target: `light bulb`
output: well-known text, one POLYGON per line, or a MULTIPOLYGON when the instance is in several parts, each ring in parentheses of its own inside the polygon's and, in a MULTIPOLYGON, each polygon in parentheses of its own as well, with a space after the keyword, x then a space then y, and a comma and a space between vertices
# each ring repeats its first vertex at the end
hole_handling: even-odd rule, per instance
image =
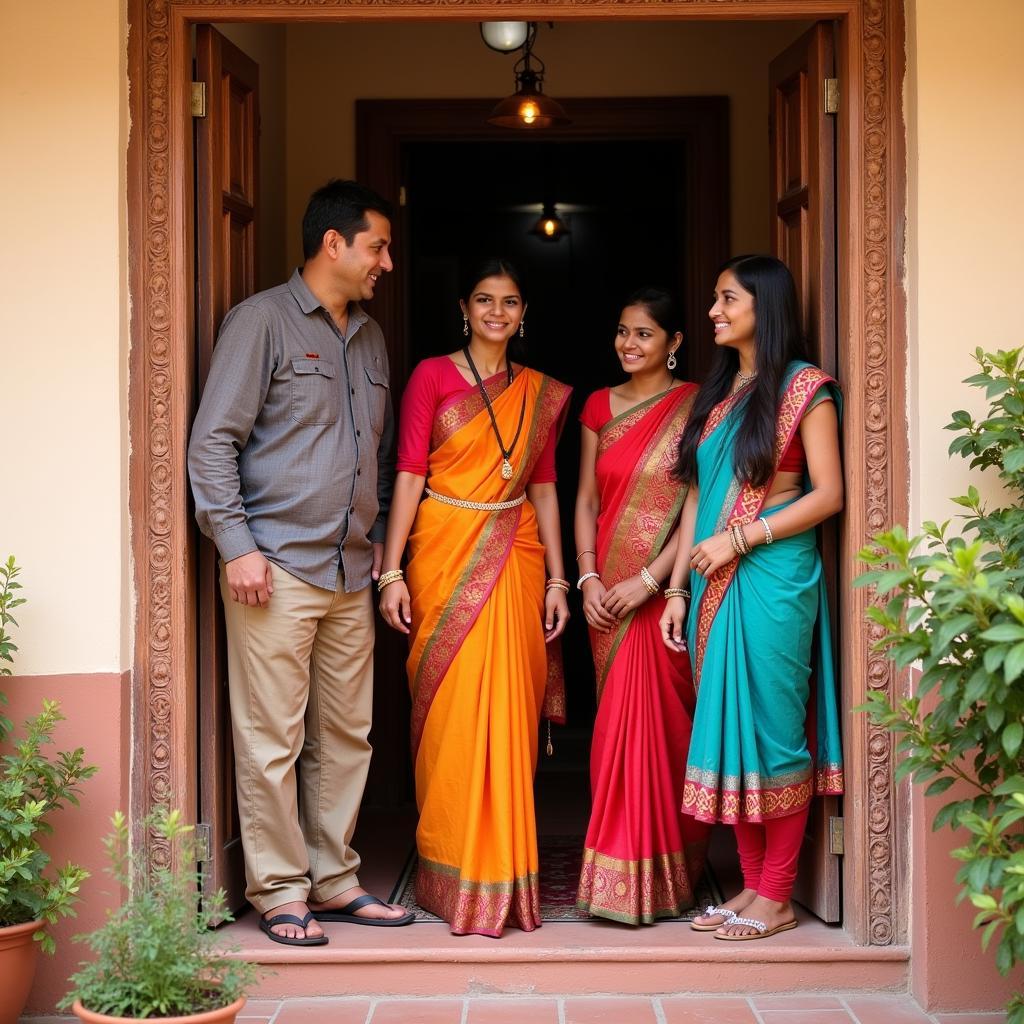
POLYGON ((500 52, 511 52, 522 47, 526 41, 529 29, 529 22, 501 21, 499 22, 482 22, 480 28, 482 36, 487 46, 500 52))
POLYGON ((544 220, 542 227, 544 234, 549 237, 553 237, 556 231, 557 226, 555 221, 549 218, 544 220))
POLYGON ((523 123, 527 125, 532 125, 538 118, 540 112, 537 104, 533 99, 527 100, 520 104, 519 109, 519 116, 523 123))

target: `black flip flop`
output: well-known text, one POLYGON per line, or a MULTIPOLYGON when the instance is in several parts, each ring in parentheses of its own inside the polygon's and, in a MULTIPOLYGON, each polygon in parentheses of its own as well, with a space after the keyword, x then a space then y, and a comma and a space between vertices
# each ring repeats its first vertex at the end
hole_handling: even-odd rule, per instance
POLYGON ((312 912, 312 916, 319 922, 342 922, 370 926, 391 927, 409 925, 415 920, 415 914, 407 913, 401 917, 392 919, 386 919, 370 918, 356 915, 355 911, 363 907, 375 904, 383 906, 389 905, 371 894, 365 894, 354 899, 344 907, 337 909, 324 910, 312 912))
POLYGON ((269 919, 260 915, 260 929, 272 940, 281 944, 297 946, 313 946, 327 944, 329 940, 325 934, 314 938, 308 936, 300 938, 281 935, 270 930, 275 926, 286 924, 293 924, 305 929, 310 921, 316 917, 313 913, 309 911, 303 918, 287 913, 279 914, 269 919))

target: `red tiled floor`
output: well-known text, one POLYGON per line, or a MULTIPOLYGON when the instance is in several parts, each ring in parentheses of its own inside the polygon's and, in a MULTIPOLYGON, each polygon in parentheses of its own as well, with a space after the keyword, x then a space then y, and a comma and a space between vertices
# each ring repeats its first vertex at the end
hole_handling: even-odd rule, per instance
POLYGON ((238 1020, 244 1020, 252 1018, 266 1020, 271 1018, 281 1005, 280 1000, 253 999, 247 1001, 238 1016, 238 1020))
POLYGON ((370 1020, 371 1024, 460 1024, 462 1019, 463 1005, 462 1000, 433 1000, 397 999, 378 1003, 370 1020))
POLYGON ((564 1024, 658 1024, 651 998, 590 997, 583 999, 566 998, 564 1006, 564 1024))
POLYGON ((275 1024, 365 1024, 372 1003, 366 999, 289 999, 283 1003, 280 1012, 275 1019, 275 1024))
POLYGON ((932 1018, 922 1010, 909 998, 850 996, 846 998, 847 1006, 858 1020, 859 1024, 932 1024, 932 1018))
POLYGON ((830 995, 802 994, 800 995, 766 995, 752 996, 751 1000, 754 1006, 758 1011, 793 1010, 843 1009, 843 1004, 837 997, 830 995))
POLYGON ((545 999, 509 998, 502 1000, 470 999, 467 1020, 467 1024, 533 1024, 558 1024, 559 1017, 557 999, 545 999))
POLYGON ((853 1017, 844 1009, 787 1009, 783 1008, 769 1011, 760 1011, 761 1018, 764 1024, 855 1024, 853 1017))
POLYGON ((946 1014, 939 1013, 934 1015, 934 1019, 940 1024, 1005 1024, 1006 1016, 1002 1013, 980 1013, 946 1014))
POLYGON ((662 997, 661 1003, 666 1024, 756 1024, 756 1018, 746 999, 738 998, 718 998, 707 996, 694 996, 690 997, 662 997))

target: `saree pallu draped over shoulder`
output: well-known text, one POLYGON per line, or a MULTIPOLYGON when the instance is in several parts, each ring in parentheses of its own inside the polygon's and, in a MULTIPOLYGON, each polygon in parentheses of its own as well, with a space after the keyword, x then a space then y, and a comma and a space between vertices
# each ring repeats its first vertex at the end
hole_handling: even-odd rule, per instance
MULTIPOLYGON (((419 820, 416 898, 421 906, 448 921, 452 932, 499 936, 507 923, 530 931, 540 924, 537 847, 533 795, 540 713, 564 722, 564 689, 558 643, 544 644, 545 563, 534 511, 529 502, 498 511, 465 509, 428 498, 420 504, 409 542, 407 576, 412 602, 411 650, 407 665, 412 695, 412 741, 419 820)), ((502 437, 513 438, 525 399, 525 427, 512 457, 513 479, 501 479, 501 456, 481 394, 475 388, 439 410, 432 433, 427 482, 432 491, 451 498, 491 505, 521 496, 551 431, 560 429, 570 389, 538 372, 523 368, 509 386, 503 376, 485 381, 502 437)))
MULTIPOLYGON (((699 695, 684 787, 683 810, 704 822, 759 822, 792 814, 804 808, 815 794, 840 794, 843 788, 839 717, 829 616, 823 571, 814 529, 758 547, 706 578, 691 574, 692 608, 688 622, 688 640, 699 695)), ((767 519, 791 503, 763 508, 772 481, 761 487, 737 483, 733 469, 733 450, 747 392, 743 391, 712 409, 697 450, 699 497, 694 543, 739 524, 750 524, 763 514, 767 519)), ((776 426, 775 463, 777 467, 805 413, 826 397, 841 402, 834 380, 807 363, 792 363, 787 369, 776 426)))
MULTIPOLYGON (((703 867, 707 828, 680 813, 682 782, 680 767, 689 743, 695 695, 687 654, 670 652, 662 642, 658 622, 663 607, 660 598, 652 597, 607 634, 590 630, 598 688, 598 706, 591 757, 592 807, 576 904, 593 915, 632 924, 653 923, 657 918, 677 916, 694 904, 693 884, 703 867)), ((678 439, 685 427, 697 388, 686 384, 611 419, 598 433, 596 476, 600 502, 596 546, 597 568, 606 586, 636 575, 662 551, 677 523, 686 492, 672 477, 678 439)))

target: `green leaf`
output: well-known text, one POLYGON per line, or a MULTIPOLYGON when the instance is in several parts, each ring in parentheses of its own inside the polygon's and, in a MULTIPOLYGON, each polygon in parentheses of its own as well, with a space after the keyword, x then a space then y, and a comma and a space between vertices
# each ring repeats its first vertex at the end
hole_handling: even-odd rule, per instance
POLYGON ((1021 674, 1024 669, 1024 641, 1014 646, 1007 655, 1004 665, 1004 674, 1007 684, 1013 683, 1021 674))
POLYGON ((981 639, 1002 643, 1010 643, 1024 641, 1024 625, 1006 622, 995 625, 980 634, 981 639))
POLYGON ((995 898, 989 894, 985 893, 973 892, 969 894, 970 900, 975 907, 984 910, 994 910, 998 907, 995 898))
POLYGON ((1009 757, 1014 758, 1020 749, 1022 741, 1024 741, 1024 726, 1019 722, 1010 722, 1003 731, 1001 738, 1003 749, 1009 757))
POLYGON ((925 792, 925 797, 931 797, 939 795, 947 791, 953 784, 956 779, 952 776, 943 776, 930 783, 925 792))
POLYGON ((949 647, 955 637, 967 631, 977 623, 976 615, 964 613, 955 616, 942 624, 935 632, 933 642, 933 649, 945 649, 949 647))

